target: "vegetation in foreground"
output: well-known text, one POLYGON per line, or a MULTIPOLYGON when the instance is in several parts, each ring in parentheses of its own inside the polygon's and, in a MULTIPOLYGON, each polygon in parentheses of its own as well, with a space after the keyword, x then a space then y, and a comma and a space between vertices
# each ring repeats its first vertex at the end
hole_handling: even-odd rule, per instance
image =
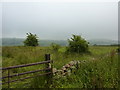
MULTIPOLYGON (((49 53, 51 54, 51 59, 54 61, 53 66, 58 69, 62 67, 62 66, 66 64, 70 61, 74 60, 78 60, 83 61, 81 60, 85 60, 88 62, 80 64, 80 66, 79 70, 77 70, 69 76, 63 77, 59 79, 57 79, 57 77, 54 78, 53 83, 50 87, 57 88, 118 88, 118 80, 119 82, 118 73, 118 57, 119 56, 110 54, 111 51, 116 50, 117 47, 112 47, 108 46, 104 47, 96 46, 91 46, 89 49, 91 53, 91 54, 69 54, 71 53, 67 54, 65 53, 66 49, 66 47, 60 47, 58 50, 58 51, 53 50, 52 47, 24 47, 20 46, 16 47, 15 46, 13 47, 3 47, 2 50, 2 59, 3 67, 5 67, 23 64, 31 63, 35 62, 44 61, 44 54, 49 53), (111 57, 112 55, 112 59, 111 57)), ((30 87, 34 88, 34 87, 38 88, 45 87, 45 77, 35 77, 37 78, 30 79, 23 82, 23 81, 15 83, 12 83, 10 84, 11 88, 30 88, 30 87), (29 84, 24 84, 27 83, 29 84)), ((44 64, 43 66, 39 65, 39 66, 30 67, 28 68, 24 68, 16 70, 12 70, 11 73, 13 74, 15 73, 36 70, 36 69, 44 67, 44 64)), ((3 88, 7 87, 7 85, 3 85, 3 88)))
POLYGON ((72 74, 72 75, 68 76, 70 75, 61 78, 57 78, 56 76, 53 87, 58 88, 118 88, 119 77, 118 76, 118 57, 117 55, 113 56, 112 57, 109 53, 109 55, 99 57, 89 60, 86 61, 86 62, 79 64, 79 68, 75 70, 72 74))

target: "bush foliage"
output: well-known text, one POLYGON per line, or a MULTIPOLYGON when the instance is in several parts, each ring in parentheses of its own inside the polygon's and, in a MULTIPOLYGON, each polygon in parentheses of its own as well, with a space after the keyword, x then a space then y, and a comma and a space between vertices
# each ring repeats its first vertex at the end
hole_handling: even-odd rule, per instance
POLYGON ((80 36, 78 35, 72 35, 74 36, 70 39, 68 39, 69 44, 67 48, 67 51, 70 52, 74 52, 79 53, 88 52, 88 45, 89 43, 84 39, 80 36))
POLYGON ((58 51, 61 46, 59 44, 53 43, 51 44, 52 50, 57 51, 58 51))
POLYGON ((36 38, 38 38, 36 34, 28 33, 27 32, 27 37, 25 41, 24 40, 24 45, 27 46, 38 46, 39 44, 38 43, 38 39, 36 38))

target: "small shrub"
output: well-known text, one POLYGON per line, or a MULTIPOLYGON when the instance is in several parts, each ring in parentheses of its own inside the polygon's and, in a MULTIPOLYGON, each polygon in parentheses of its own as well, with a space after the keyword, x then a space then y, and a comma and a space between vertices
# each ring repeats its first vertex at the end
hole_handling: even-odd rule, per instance
POLYGON ((38 41, 36 33, 34 36, 32 33, 27 33, 27 37, 25 41, 24 40, 24 45, 27 46, 38 46, 38 44, 39 46, 38 41))
POLYGON ((53 43, 51 44, 52 50, 57 51, 58 51, 61 46, 57 44, 53 43))
POLYGON ((89 43, 84 39, 80 36, 78 35, 72 35, 74 36, 70 39, 68 39, 69 45, 67 48, 67 51, 70 52, 81 53, 88 52, 88 45, 89 43))
POLYGON ((116 49, 117 53, 120 53, 120 47, 116 49))

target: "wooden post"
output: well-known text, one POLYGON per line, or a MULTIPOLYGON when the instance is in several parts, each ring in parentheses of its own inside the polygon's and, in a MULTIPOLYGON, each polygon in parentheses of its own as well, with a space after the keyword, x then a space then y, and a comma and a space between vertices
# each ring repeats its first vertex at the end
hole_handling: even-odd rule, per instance
MULTIPOLYGON (((52 84, 52 74, 48 74, 48 75, 46 75, 47 85, 46 86, 48 89, 51 83, 52 84)), ((51 68, 50 70, 46 70, 46 73, 48 73, 48 72, 52 72, 52 67, 50 67, 50 63, 46 63, 46 68, 51 68)), ((45 61, 52 60, 50 59, 50 54, 45 54, 45 61)), ((52 65, 51 65, 52 66, 52 65)))

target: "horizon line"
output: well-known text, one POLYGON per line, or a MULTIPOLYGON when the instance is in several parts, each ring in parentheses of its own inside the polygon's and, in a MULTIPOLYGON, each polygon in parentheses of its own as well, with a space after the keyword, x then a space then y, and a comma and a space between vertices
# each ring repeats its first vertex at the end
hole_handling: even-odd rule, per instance
MULTIPOLYGON (((109 40, 120 41, 119 39, 113 39, 101 38, 97 38, 87 39, 83 38, 86 40, 109 40)), ((3 38, 10 39, 24 39, 26 38, 18 37, 3 37, 1 38, 0 36, 0 39, 5 39, 3 38)), ((41 39, 37 38, 40 40, 68 40, 70 38, 66 39, 41 39)))

